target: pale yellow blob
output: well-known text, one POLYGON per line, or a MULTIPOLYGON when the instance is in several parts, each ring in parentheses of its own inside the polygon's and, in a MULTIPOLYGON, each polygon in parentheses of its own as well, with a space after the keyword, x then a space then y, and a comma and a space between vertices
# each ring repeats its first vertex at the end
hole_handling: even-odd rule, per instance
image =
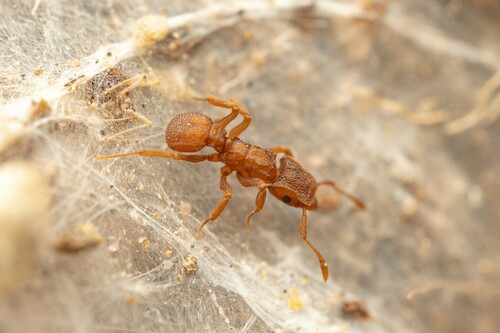
POLYGON ((9 291, 20 285, 33 275, 39 263, 41 246, 46 240, 47 223, 50 200, 44 179, 35 168, 26 163, 20 162, 11 162, 0 165, 0 292, 9 291))

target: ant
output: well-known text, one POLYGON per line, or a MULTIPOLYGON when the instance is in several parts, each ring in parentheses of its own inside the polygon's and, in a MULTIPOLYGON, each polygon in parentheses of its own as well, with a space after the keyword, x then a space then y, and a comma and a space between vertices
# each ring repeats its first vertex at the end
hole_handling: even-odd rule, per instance
POLYGON ((231 113, 222 118, 214 120, 207 116, 199 113, 191 112, 179 114, 171 120, 166 129, 166 143, 173 151, 143 150, 128 153, 98 157, 99 160, 136 155, 166 158, 197 163, 202 161, 219 162, 225 164, 221 169, 220 189, 224 191, 224 195, 215 206, 207 219, 203 221, 195 234, 198 240, 203 228, 209 221, 215 221, 223 211, 232 197, 232 189, 226 178, 235 171, 239 182, 245 187, 257 187, 259 191, 256 197, 255 208, 246 218, 246 227, 251 228, 250 220, 256 214, 263 209, 266 198, 266 189, 274 196, 289 206, 302 208, 302 217, 300 225, 300 234, 305 242, 317 255, 325 283, 328 278, 329 272, 327 264, 320 252, 307 238, 307 210, 317 210, 317 201, 315 195, 318 186, 326 185, 332 188, 349 199, 360 209, 365 209, 364 202, 339 187, 332 180, 326 180, 319 182, 295 160, 290 149, 285 146, 278 146, 265 149, 244 142, 237 137, 249 126, 252 118, 247 109, 233 99, 228 100, 213 96, 209 96, 205 98, 194 98, 198 100, 205 101, 214 106, 230 109, 231 113), (217 151, 211 154, 201 155, 181 154, 201 151, 205 147, 211 147, 217 151), (226 127, 239 115, 243 115, 243 120, 231 129, 227 135, 226 127), (279 153, 285 154, 280 160, 279 169, 276 162, 279 153))

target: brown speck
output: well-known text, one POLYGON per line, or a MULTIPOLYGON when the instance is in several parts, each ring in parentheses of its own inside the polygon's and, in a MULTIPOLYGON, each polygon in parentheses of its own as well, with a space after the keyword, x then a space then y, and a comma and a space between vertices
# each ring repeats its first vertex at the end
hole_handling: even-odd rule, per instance
POLYGON ((486 130, 482 129, 477 129, 472 135, 473 143, 479 147, 483 147, 488 144, 491 143, 491 139, 490 135, 486 130))
POLYGON ((33 70, 33 75, 34 73, 37 77, 38 76, 44 73, 44 70, 41 68, 37 68, 33 70))
POLYGON ((127 295, 125 298, 125 302, 128 304, 137 304, 139 301, 137 297, 131 295, 127 295))
POLYGON ((385 14, 388 11, 389 7, 389 3, 385 0, 362 0, 360 4, 361 4, 361 8, 364 10, 373 12, 378 14, 381 15, 385 14))
POLYGON ((187 233, 188 231, 189 230, 184 227, 181 227, 173 233, 177 236, 181 236, 187 233))
POLYGON ((407 198, 403 203, 401 208, 403 216, 404 217, 408 219, 415 217, 417 215, 419 207, 418 203, 415 199, 411 198, 407 198))
POLYGON ((481 259, 477 265, 479 272, 484 275, 492 275, 495 273, 496 269, 496 267, 494 263, 490 260, 486 259, 481 259))
POLYGON ((296 286, 292 286, 290 290, 289 301, 289 306, 292 311, 298 311, 302 309, 303 305, 300 299, 299 293, 295 287, 296 286))
POLYGON ((265 52, 257 51, 253 51, 250 56, 252 61, 256 64, 256 65, 261 66, 265 65, 267 62, 267 56, 265 52))
POLYGON ((250 31, 247 30, 243 32, 243 38, 245 42, 248 42, 252 40, 253 38, 253 33, 250 31))
POLYGON ((301 282, 304 284, 309 282, 311 278, 309 277, 311 276, 306 275, 302 275, 301 278, 301 282))
POLYGON ((79 60, 75 59, 71 59, 73 60, 69 60, 66 62, 70 67, 75 68, 80 66, 81 65, 79 60))
POLYGON ((139 237, 138 240, 138 242, 142 245, 143 249, 144 252, 148 252, 150 245, 150 240, 146 237, 139 237))
POLYGON ((32 101, 32 104, 30 112, 31 114, 31 120, 33 120, 46 116, 51 113, 51 108, 47 101, 43 98, 38 101, 39 102, 32 101))
POLYGON ((180 40, 176 39, 169 43, 168 47, 170 51, 177 51, 181 48, 182 44, 180 40))
POLYGON ((103 238, 96 230, 93 224, 88 223, 79 225, 77 229, 67 233, 57 236, 53 242, 53 247, 58 251, 68 253, 75 253, 95 247, 99 245, 103 242, 103 238))
POLYGON ((84 75, 80 75, 80 76, 71 80, 64 85, 67 88, 72 88, 72 87, 76 82, 79 79, 83 77, 84 77, 84 75))
POLYGON ((343 315, 349 317, 353 319, 364 320, 371 319, 371 316, 364 303, 358 300, 346 300, 343 302, 342 311, 343 315))
POLYGON ((197 259, 191 254, 189 254, 183 263, 183 268, 186 274, 187 275, 191 275, 195 273, 197 269, 197 259))
POLYGON ((264 281, 268 279, 268 274, 267 270, 265 266, 261 266, 259 269, 259 274, 262 280, 264 280, 264 281))

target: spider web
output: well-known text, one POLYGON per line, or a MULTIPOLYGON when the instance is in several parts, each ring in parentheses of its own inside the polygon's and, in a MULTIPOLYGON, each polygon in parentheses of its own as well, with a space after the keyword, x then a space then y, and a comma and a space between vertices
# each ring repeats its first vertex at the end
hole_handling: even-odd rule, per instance
POLYGON ((447 5, 425 1, 389 3, 381 1, 169 1, 47 1, 0 3, 0 159, 0 193, 13 205, 0 208, 0 232, 13 251, 0 251, 0 263, 16 262, 19 269, 2 270, 0 309, 0 332, 70 331, 199 332, 408 332, 431 331, 467 332, 479 327, 482 332, 493 332, 500 322, 496 315, 498 268, 498 213, 484 197, 497 198, 494 147, 498 141, 496 73, 500 67, 496 31, 499 13, 498 5, 485 1, 453 2, 447 5), (254 207, 256 190, 243 188, 231 177, 234 197, 217 221, 206 226, 199 241, 193 235, 220 197, 218 165, 135 157, 96 162, 97 156, 147 149, 167 149, 164 136, 166 123, 181 112, 198 111, 217 119, 228 112, 191 99, 208 93, 238 99, 254 117, 241 139, 265 147, 286 144, 317 180, 332 179, 367 202, 369 211, 361 214, 349 203, 326 191, 319 193, 320 207, 335 207, 309 214, 309 237, 328 261, 332 278, 324 285, 315 255, 299 236, 300 212, 268 197, 264 210, 254 217, 254 229, 246 230, 245 217, 254 207), (347 300, 363 300, 373 319, 361 322, 340 311, 347 300), (408 301, 405 297, 410 290, 434 281, 461 281, 460 288, 451 283, 408 301), (446 125, 474 111, 475 120, 462 126, 455 137, 446 135, 446 125), (26 185, 11 175, 26 168, 26 185), (488 91, 479 105, 471 91, 488 91), (90 248, 66 254, 77 242, 90 248), (146 84, 127 90, 144 75, 146 84), (7 211, 26 211, 14 218, 7 211), (481 167, 473 162, 480 157, 486 161, 481 167), (31 205, 11 198, 28 198, 31 205), (50 205, 39 197, 46 192, 50 205))

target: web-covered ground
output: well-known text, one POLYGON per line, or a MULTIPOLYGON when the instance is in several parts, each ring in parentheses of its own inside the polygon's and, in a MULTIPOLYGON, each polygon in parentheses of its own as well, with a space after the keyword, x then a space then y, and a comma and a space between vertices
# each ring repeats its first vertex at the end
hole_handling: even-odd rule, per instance
POLYGON ((0 6, 0 226, 0 332, 496 332, 500 322, 500 258, 500 177, 499 136, 500 90, 500 4, 496 1, 285 1, 40 1, 4 1, 0 6), (190 98, 210 94, 237 99, 249 109, 254 119, 241 138, 263 147, 289 145, 303 166, 320 180, 330 178, 365 201, 369 210, 360 213, 351 203, 326 190, 319 193, 320 210, 309 214, 309 236, 330 265, 330 281, 323 283, 316 257, 299 236, 300 212, 268 196, 264 210, 254 218, 251 232, 245 226, 245 217, 254 207, 256 189, 243 188, 231 177, 235 197, 217 221, 206 226, 199 241, 194 238, 195 231, 222 195, 219 189, 219 164, 195 164, 143 157, 96 161, 95 157, 143 149, 167 149, 164 134, 167 122, 182 112, 200 111, 217 119, 227 113, 190 98), (356 300, 364 304, 370 318, 345 308, 356 300))

